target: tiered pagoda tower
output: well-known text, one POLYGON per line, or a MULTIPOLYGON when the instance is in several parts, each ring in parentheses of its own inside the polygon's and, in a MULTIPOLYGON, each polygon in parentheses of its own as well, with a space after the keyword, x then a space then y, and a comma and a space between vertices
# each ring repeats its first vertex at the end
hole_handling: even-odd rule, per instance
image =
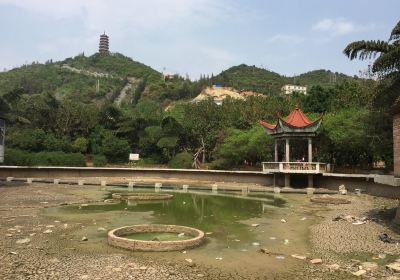
POLYGON ((104 32, 101 36, 100 34, 99 51, 99 53, 104 54, 108 54, 109 52, 109 38, 104 32))

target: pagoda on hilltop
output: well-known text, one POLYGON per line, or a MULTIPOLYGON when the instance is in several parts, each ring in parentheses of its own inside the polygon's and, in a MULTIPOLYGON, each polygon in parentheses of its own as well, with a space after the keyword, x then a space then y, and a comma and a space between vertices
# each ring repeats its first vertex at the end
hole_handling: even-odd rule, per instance
POLYGON ((99 48, 99 53, 104 54, 108 54, 109 52, 109 37, 104 33, 100 35, 99 48))
POLYGON ((327 165, 323 163, 313 162, 313 143, 312 139, 316 136, 316 130, 320 127, 322 120, 322 115, 313 121, 309 119, 297 105, 285 119, 278 114, 276 124, 272 124, 261 120, 259 122, 264 129, 266 133, 274 138, 274 162, 263 162, 263 173, 274 173, 274 186, 276 182, 276 173, 284 174, 284 187, 290 187, 290 174, 308 174, 308 187, 313 187, 313 174, 321 174, 327 171, 327 165), (308 157, 296 160, 291 160, 290 153, 290 142, 295 139, 304 140, 308 141, 308 157), (279 161, 279 142, 285 142, 284 155, 281 162, 279 161))

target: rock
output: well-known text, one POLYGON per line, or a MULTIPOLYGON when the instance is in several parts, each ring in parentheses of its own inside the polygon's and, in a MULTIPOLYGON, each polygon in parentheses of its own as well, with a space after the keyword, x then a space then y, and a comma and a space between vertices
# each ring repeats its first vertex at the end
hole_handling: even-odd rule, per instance
POLYGON ((204 277, 204 274, 199 274, 201 273, 197 274, 197 277, 201 278, 204 277))
POLYGON ((52 225, 47 225, 46 228, 54 228, 56 226, 52 225))
POLYGON ((185 233, 180 233, 179 232, 178 237, 184 237, 185 235, 185 233))
POLYGON ((367 272, 366 270, 362 269, 360 270, 359 270, 356 272, 351 273, 356 276, 361 276, 367 272))
POLYGON ((257 242, 253 242, 252 245, 255 246, 259 246, 261 244, 257 242))
POLYGON ((47 233, 52 233, 52 230, 48 229, 46 230, 42 233, 49 234, 47 233))
POLYGON ((292 254, 291 257, 302 260, 304 260, 308 257, 302 255, 294 254, 292 254))
POLYGON ((326 266, 330 271, 334 271, 339 269, 341 267, 337 264, 329 264, 331 265, 326 265, 326 266))
POLYGON ((252 227, 257 227, 261 224, 251 224, 252 227))
POLYGON ((376 269, 378 268, 378 264, 373 262, 364 262, 362 263, 361 264, 362 268, 367 271, 371 271, 376 269))
POLYGON ((101 227, 96 230, 102 232, 106 231, 106 229, 102 227, 101 227))
POLYGON ((394 262, 396 263, 387 264, 386 267, 387 268, 395 272, 400 272, 400 263, 398 262, 394 262))
POLYGON ((30 242, 31 240, 28 238, 23 238, 25 239, 20 239, 16 241, 16 244, 25 244, 30 242))
POLYGON ((257 251, 264 254, 270 254, 270 253, 266 248, 262 248, 257 251))
POLYGON ((147 270, 147 267, 146 266, 142 266, 138 268, 141 270, 147 270))
POLYGON ((10 252, 8 253, 12 255, 17 255, 17 252, 12 251, 10 252))
POLYGON ((322 259, 314 259, 310 260, 310 263, 315 264, 322 264, 323 260, 322 262, 322 259))
POLYGON ((284 223, 288 222, 284 219, 279 220, 283 223, 284 223))
POLYGON ((7 234, 4 236, 8 237, 12 237, 14 235, 10 234, 7 234))
POLYGON ((85 236, 84 235, 81 239, 81 241, 88 241, 88 238, 85 236))
POLYGON ((187 262, 190 263, 194 262, 193 261, 193 260, 189 258, 188 258, 184 260, 187 262))
POLYGON ((222 260, 224 258, 220 257, 216 257, 216 260, 222 260))

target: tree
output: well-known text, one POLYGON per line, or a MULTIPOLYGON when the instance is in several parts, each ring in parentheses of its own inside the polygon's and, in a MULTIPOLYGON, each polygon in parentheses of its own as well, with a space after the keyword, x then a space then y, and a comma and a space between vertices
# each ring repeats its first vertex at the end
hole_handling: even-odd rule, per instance
POLYGON ((357 58, 361 60, 369 59, 377 57, 372 65, 372 72, 378 74, 380 78, 385 78, 385 82, 382 90, 383 96, 390 95, 392 102, 398 98, 400 85, 400 20, 393 29, 388 40, 389 41, 375 40, 364 41, 366 40, 352 42, 344 49, 343 53, 352 60, 357 58))

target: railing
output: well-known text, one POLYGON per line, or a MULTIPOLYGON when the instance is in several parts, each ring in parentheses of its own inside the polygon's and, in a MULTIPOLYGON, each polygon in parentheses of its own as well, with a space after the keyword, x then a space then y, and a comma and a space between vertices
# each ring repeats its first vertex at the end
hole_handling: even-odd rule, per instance
POLYGON ((263 162, 263 172, 266 173, 306 173, 315 174, 329 172, 329 164, 322 163, 316 162, 263 162))

